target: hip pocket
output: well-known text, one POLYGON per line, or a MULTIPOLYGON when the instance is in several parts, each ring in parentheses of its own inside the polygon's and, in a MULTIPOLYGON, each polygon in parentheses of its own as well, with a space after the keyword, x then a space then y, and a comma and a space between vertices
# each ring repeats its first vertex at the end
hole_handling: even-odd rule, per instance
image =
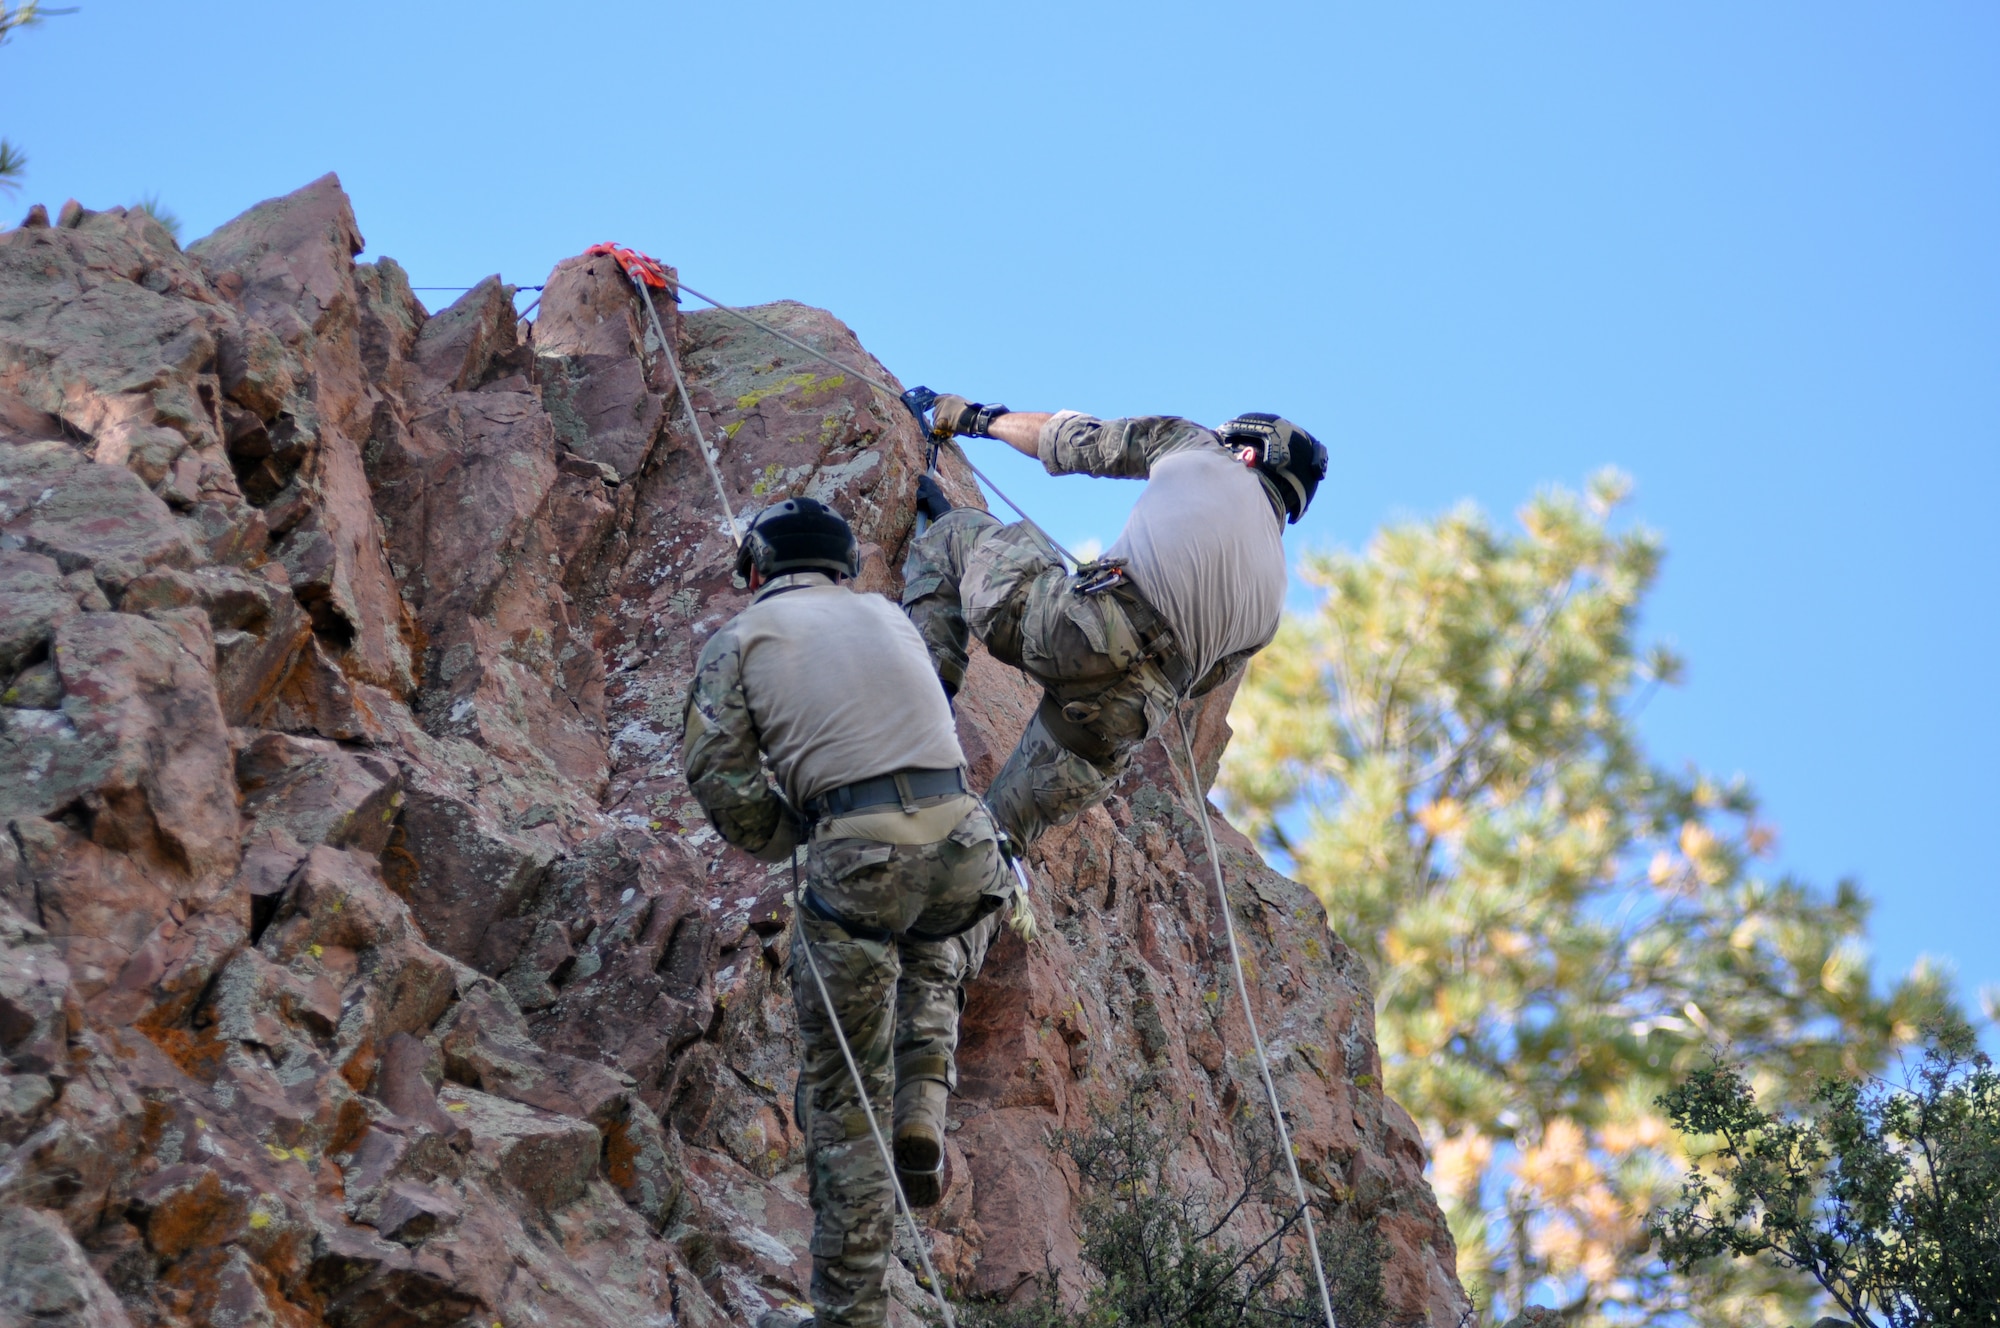
POLYGON ((895 849, 893 845, 878 841, 862 839, 835 839, 815 843, 810 852, 808 865, 811 876, 822 882, 841 881, 860 872, 885 865, 894 857, 895 849))

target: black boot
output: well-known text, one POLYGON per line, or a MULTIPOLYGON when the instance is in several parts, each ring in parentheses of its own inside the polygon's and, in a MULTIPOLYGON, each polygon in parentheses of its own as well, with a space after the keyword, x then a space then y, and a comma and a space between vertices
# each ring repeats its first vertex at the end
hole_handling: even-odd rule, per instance
POLYGON ((919 476, 916 490, 915 503, 917 511, 927 519, 934 522, 953 510, 953 506, 932 474, 927 472, 919 476))

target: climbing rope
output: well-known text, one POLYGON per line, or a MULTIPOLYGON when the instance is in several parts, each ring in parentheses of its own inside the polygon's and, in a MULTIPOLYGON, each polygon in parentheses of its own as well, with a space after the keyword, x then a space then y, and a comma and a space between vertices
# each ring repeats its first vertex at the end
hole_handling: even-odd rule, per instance
POLYGON ((655 336, 661 340, 676 389, 682 403, 685 416, 715 486, 733 539, 740 542, 742 532, 738 528, 716 461, 716 453, 709 448, 702 434, 689 392, 685 383, 672 342, 666 337, 647 287, 639 283, 638 288, 644 302, 655 336))
MULTIPOLYGON (((884 1162, 898 1209, 907 1223, 931 1292, 946 1328, 955 1328, 955 1319, 929 1255, 925 1240, 897 1177, 893 1155, 883 1135, 866 1086, 830 996, 811 941, 802 928, 797 933, 820 999, 830 1022, 873 1138, 884 1162)), ((595 246, 589 253, 607 253, 617 259, 643 301, 653 333, 661 344, 688 422, 716 488, 733 539, 742 539, 714 455, 706 444, 671 340, 665 333, 649 291, 656 286, 670 291, 663 266, 644 255, 612 245, 595 246)), ((793 852, 794 895, 798 896, 798 851, 793 852)))
MULTIPOLYGON (((726 305, 675 279, 674 287, 691 295, 753 328, 799 349, 898 400, 904 402, 904 394, 878 378, 858 370, 827 353, 751 317, 739 309, 726 305)), ((980 481, 1073 566, 1080 565, 1080 560, 1052 537, 970 460, 961 447, 959 457, 980 481)))
POLYGON ((688 423, 717 492, 732 540, 740 544, 742 532, 738 528, 716 460, 702 433, 691 398, 684 380, 673 341, 665 333, 650 294, 652 287, 671 291, 664 266, 648 256, 614 244, 606 243, 589 247, 586 256, 612 256, 618 263, 643 301, 654 337, 660 342, 688 423))
MULTIPOLYGON (((937 1305, 946 1328, 955 1328, 955 1319, 929 1256, 922 1229, 915 1218, 898 1177, 893 1155, 881 1131, 864 1078, 853 1055, 816 958, 811 940, 806 934, 795 907, 794 924, 820 999, 830 1022, 874 1141, 887 1168, 897 1207, 907 1224, 931 1293, 937 1305)), ((792 859, 795 900, 802 897, 799 887, 798 849, 792 859)))
MULTIPOLYGON (((1271 1071, 1268 1054, 1252 1008, 1228 896, 1206 798, 1201 795, 1199 772, 1184 713, 1177 703, 1175 713, 1187 760, 1187 794, 1197 809, 1223 920, 1236 986, 1258 1062, 1261 1078, 1305 1229, 1306 1239, 1327 1328, 1337 1328, 1308 1198, 1293 1152, 1293 1147, 1271 1071)), ((1168 765, 1181 775, 1172 753, 1168 749, 1168 765)))

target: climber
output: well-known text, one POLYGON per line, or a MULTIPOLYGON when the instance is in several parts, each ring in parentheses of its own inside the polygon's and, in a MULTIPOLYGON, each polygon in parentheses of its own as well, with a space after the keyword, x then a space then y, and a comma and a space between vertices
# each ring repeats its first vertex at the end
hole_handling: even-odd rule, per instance
POLYGON ((1180 418, 1155 416, 1104 421, 1077 412, 1015 412, 941 395, 933 407, 933 437, 994 437, 1041 461, 1050 473, 1148 479, 1119 539, 1104 556, 1068 574, 1047 535, 1027 521, 1005 525, 984 511, 951 507, 930 475, 919 482, 918 507, 934 524, 910 542, 902 604, 924 638, 946 692, 954 695, 965 677, 969 634, 976 634, 996 658, 1023 669, 1044 689, 1041 703, 986 796, 1003 829, 1022 850, 1102 797, 1181 699, 1203 695, 1233 677, 1275 634, 1287 586, 1281 529, 1302 517, 1327 469, 1327 450, 1302 428, 1272 414, 1244 414, 1213 431, 1180 418))
MULTIPOLYGON (((708 640, 699 657, 685 710, 684 767, 693 792, 724 839, 766 861, 782 861, 806 844, 806 883, 798 899, 791 960, 802 1060, 793 1110, 809 1146, 815 1328, 879 1328, 886 1315, 884 1280, 894 1221, 890 1179, 828 1016, 840 1019, 877 1119, 891 1118, 895 1169, 911 1205, 926 1206, 941 1198, 945 1107, 954 1078, 961 987, 982 963, 990 929, 977 927, 1012 891, 1013 879, 993 817, 969 788, 950 709, 916 630, 891 602, 841 584, 857 574, 858 545, 845 519, 825 505, 803 496, 777 503, 749 521, 737 566, 753 593, 752 603, 708 640), (808 963, 815 960, 831 1001, 823 1001, 808 963)), ((797 1323, 774 1310, 765 1324, 797 1323)))

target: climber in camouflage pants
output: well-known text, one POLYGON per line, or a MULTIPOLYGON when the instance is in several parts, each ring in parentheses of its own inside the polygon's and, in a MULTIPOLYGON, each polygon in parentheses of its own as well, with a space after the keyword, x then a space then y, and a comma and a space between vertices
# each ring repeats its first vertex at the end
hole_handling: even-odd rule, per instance
MULTIPOLYGON (((933 1205, 941 1195, 945 1108, 955 1069, 961 990, 983 961, 989 930, 979 925, 1013 890, 993 818, 966 786, 963 753, 922 641, 893 603, 839 585, 854 574, 858 548, 844 519, 816 501, 797 497, 758 514, 745 533, 739 567, 755 594, 752 604, 705 643, 687 701, 682 758, 690 786, 724 839, 768 861, 782 861, 806 844, 805 884, 796 901, 791 976, 802 1051, 794 1115, 807 1138, 814 1223, 812 1293, 816 1328, 879 1328, 886 1316, 884 1282, 894 1223, 889 1174, 838 1043, 828 1004, 847 1039, 877 1119, 889 1122, 897 1176, 913 1206, 933 1205)), ((763 1322, 789 1326, 799 1321, 778 1309, 763 1322)))
POLYGON ((1044 699, 987 792, 988 803, 1015 841, 1026 846, 1102 798, 1124 769, 1131 753, 1170 714, 1178 692, 1157 658, 1149 658, 1123 604, 1108 594, 1085 595, 1041 531, 1024 522, 1007 524, 976 508, 952 509, 911 545, 905 566, 904 606, 927 643, 946 690, 956 694, 968 663, 968 637, 975 634, 997 660, 1025 670, 1044 690, 1044 699))
POLYGON ((1282 526, 1302 515, 1326 469, 1326 450, 1304 430, 1273 415, 1240 415, 1216 432, 1177 417, 1159 416, 1104 421, 1075 412, 1029 414, 944 396, 936 399, 934 436, 995 437, 1042 461, 1049 473, 1148 479, 1124 532, 1103 558, 1069 573, 1056 549, 1032 523, 1003 524, 984 511, 950 508, 928 475, 920 485, 919 504, 934 521, 908 548, 902 603, 922 635, 947 693, 955 694, 964 681, 970 636, 977 636, 995 658, 1022 669, 1045 690, 1042 702, 986 796, 1002 826, 1022 849, 1106 795, 1142 741, 1157 733, 1180 699, 1204 695, 1234 676, 1275 635, 1286 587, 1282 526))

